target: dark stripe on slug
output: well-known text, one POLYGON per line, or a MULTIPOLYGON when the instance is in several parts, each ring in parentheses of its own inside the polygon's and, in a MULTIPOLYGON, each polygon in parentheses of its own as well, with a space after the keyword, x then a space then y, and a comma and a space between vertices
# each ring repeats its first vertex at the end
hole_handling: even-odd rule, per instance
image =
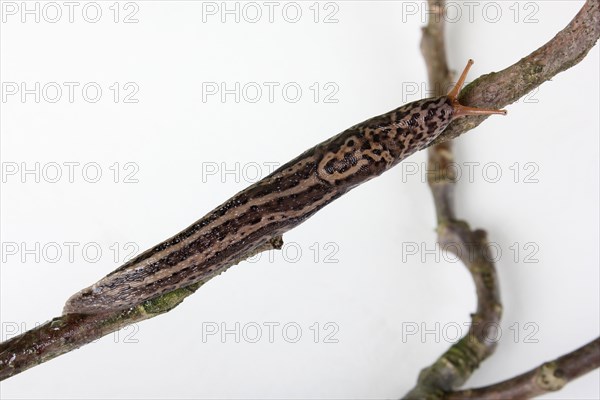
POLYGON ((231 199, 211 212, 206 216, 171 238, 148 250, 142 253, 108 275, 109 276, 144 262, 152 268, 154 263, 147 262, 158 253, 162 252, 190 238, 207 226, 225 216, 234 213, 249 202, 253 202, 266 196, 271 195, 275 192, 280 192, 297 186, 301 184, 303 180, 310 178, 315 172, 315 165, 311 157, 314 152, 314 148, 306 152, 301 156, 282 166, 265 178, 241 192, 231 199), (288 170, 291 165, 301 166, 302 167, 291 175, 288 175, 286 180, 282 174, 283 170, 288 170))
MULTIPOLYGON (((299 193, 289 195, 289 199, 296 201, 283 202, 282 200, 286 195, 286 191, 298 186, 298 184, 292 184, 279 194, 281 195, 274 199, 260 205, 262 217, 250 209, 242 214, 231 217, 190 243, 178 250, 171 253, 166 257, 157 261, 153 267, 158 268, 160 264, 164 264, 168 266, 174 266, 192 255, 203 252, 207 249, 214 248, 218 249, 229 246, 229 238, 237 236, 240 228, 255 225, 259 223, 274 212, 280 212, 294 209, 294 202, 305 202, 309 200, 304 193, 313 193, 317 190, 314 185, 299 193)), ((251 200, 254 202, 264 198, 264 196, 251 200)), ((323 193, 322 187, 320 187, 318 192, 323 193)))
MULTIPOLYGON (((113 304, 126 304, 131 300, 150 292, 156 287, 162 288, 153 297, 180 287, 177 282, 185 281, 190 282, 204 279, 221 272, 221 268, 227 265, 241 254, 251 251, 270 238, 274 232, 284 228, 289 229, 290 222, 294 227, 340 195, 334 195, 316 207, 310 207, 326 196, 317 190, 311 189, 306 191, 305 205, 297 210, 302 212, 300 217, 289 218, 263 225, 259 229, 249 234, 245 241, 236 241, 222 251, 217 251, 211 256, 197 263, 191 264, 184 268, 169 268, 161 271, 162 278, 155 280, 147 280, 130 286, 129 290, 117 295, 113 300, 113 304), (261 242, 257 245, 252 243, 261 242)), ((111 287, 119 287, 124 283, 120 279, 111 283, 111 287)), ((150 274, 146 278, 152 278, 158 274, 150 274)), ((274 211, 286 211, 281 208, 275 208, 274 211)))
MULTIPOLYGON (((256 222, 257 216, 255 212, 249 211, 236 217, 224 221, 210 231, 202 235, 192 242, 160 259, 155 260, 140 270, 133 268, 115 278, 111 285, 117 285, 123 282, 142 282, 149 276, 166 273, 170 269, 178 269, 180 264, 192 256, 204 254, 208 250, 214 252, 233 251, 231 239, 241 239, 239 231, 244 227, 251 227, 262 221, 268 221, 268 217, 272 214, 299 210, 310 207, 313 203, 323 198, 327 192, 323 190, 323 184, 308 186, 304 191, 289 197, 295 201, 281 202, 281 196, 261 205, 263 216, 260 221, 256 222)), ((251 233, 262 228, 258 226, 243 238, 247 240, 251 233)), ((212 258, 202 258, 197 264, 203 264, 212 258)), ((280 218, 277 224, 285 222, 288 218, 280 218)))

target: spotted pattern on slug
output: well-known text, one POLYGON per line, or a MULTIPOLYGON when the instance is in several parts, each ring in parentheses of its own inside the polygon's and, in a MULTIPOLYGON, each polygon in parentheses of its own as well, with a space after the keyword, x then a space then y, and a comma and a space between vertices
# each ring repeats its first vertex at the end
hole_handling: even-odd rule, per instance
POLYGON ((437 137, 452 119, 452 107, 446 96, 437 98, 421 100, 411 103, 390 112, 363 122, 352 127, 328 142, 323 143, 323 155, 318 164, 317 170, 319 178, 332 185, 338 185, 345 181, 352 181, 361 182, 370 177, 374 177, 395 165, 403 159, 424 147, 437 137))

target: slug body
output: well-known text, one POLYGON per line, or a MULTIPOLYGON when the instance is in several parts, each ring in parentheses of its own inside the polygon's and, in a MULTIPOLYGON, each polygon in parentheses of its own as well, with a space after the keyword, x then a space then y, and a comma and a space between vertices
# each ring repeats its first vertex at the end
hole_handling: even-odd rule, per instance
POLYGON ((165 293, 201 281, 205 281, 218 274, 271 239, 297 226, 322 208, 358 185, 381 174, 415 152, 423 148, 440 135, 453 119, 465 115, 506 113, 502 110, 490 110, 465 107, 459 104, 456 98, 471 64, 470 60, 458 83, 449 95, 416 101, 358 124, 306 151, 268 176, 239 193, 178 234, 146 251, 117 269, 93 285, 73 295, 66 303, 64 313, 96 313, 121 310, 132 307, 165 293))

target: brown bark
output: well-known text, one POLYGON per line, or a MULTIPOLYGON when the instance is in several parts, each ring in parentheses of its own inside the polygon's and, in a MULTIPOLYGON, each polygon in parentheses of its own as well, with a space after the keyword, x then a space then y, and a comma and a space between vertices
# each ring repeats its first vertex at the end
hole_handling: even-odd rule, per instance
MULTIPOLYGON (((98 314, 70 314, 60 316, 20 335, 0 343, 0 381, 8 378, 49 360, 71 351, 127 326, 154 317, 172 310, 204 284, 204 282, 198 282, 187 287, 179 289, 145 302, 134 308, 113 312, 98 314)), ((258 253, 272 249, 280 249, 283 244, 282 237, 276 237, 254 252, 232 264, 235 264, 258 253)))
POLYGON ((480 399, 484 400, 501 399, 523 399, 530 398, 561 389, 571 381, 600 367, 600 337, 568 354, 551 361, 545 363, 530 371, 499 383, 485 387, 455 392, 447 394, 443 398, 448 400, 469 399, 480 399))

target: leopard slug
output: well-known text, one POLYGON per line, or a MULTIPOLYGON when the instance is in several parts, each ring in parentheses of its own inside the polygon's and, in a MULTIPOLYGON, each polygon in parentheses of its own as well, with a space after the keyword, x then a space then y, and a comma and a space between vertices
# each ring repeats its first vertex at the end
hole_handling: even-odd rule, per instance
POLYGON ((473 61, 469 60, 457 83, 447 96, 424 99, 409 103, 387 113, 367 120, 354 126, 306 151, 268 176, 239 193, 178 234, 140 254, 93 285, 73 295, 65 304, 64 313, 81 313, 85 314, 115 311, 132 307, 165 293, 217 275, 242 256, 300 224, 322 208, 358 185, 381 174, 415 152, 423 148, 440 135, 452 120, 465 115, 507 114, 505 110, 496 110, 467 107, 460 104, 457 99, 473 61))

